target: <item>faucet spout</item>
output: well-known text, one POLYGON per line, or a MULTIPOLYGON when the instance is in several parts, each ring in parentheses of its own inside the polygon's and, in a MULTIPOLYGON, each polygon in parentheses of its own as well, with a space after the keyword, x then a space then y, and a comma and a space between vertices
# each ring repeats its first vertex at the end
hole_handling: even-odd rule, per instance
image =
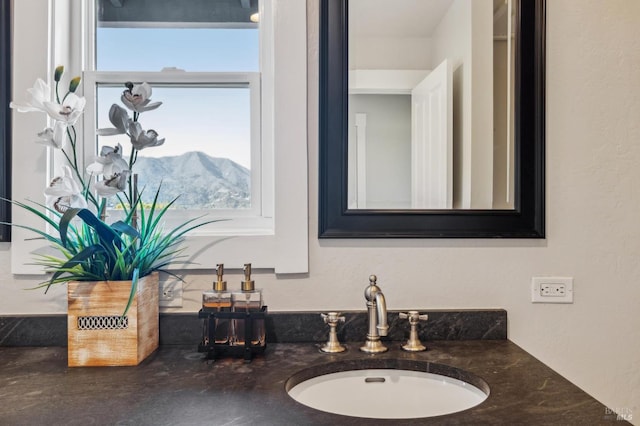
POLYGON ((386 336, 388 332, 387 314, 386 303, 384 296, 380 289, 376 284, 377 278, 374 274, 369 277, 370 282, 369 286, 364 290, 368 314, 369 327, 364 346, 360 347, 360 350, 367 353, 380 353, 389 350, 380 341, 380 336, 386 336))
POLYGON ((378 291, 375 296, 375 300, 377 309, 377 324, 376 328, 380 336, 387 336, 389 327, 387 323, 387 314, 386 303, 384 295, 382 292, 378 291))

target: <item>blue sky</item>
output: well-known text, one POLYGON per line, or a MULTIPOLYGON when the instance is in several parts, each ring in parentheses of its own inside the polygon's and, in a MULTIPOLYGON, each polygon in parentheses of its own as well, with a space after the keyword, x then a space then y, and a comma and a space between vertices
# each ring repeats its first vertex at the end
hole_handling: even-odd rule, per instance
POLYGON ((176 67, 191 71, 259 71, 258 29, 186 28, 98 28, 97 34, 98 70, 160 71, 164 67, 176 67))
MULTIPOLYGON (((244 72, 249 71, 259 71, 259 42, 257 29, 135 28, 99 28, 97 34, 97 69, 101 71, 159 71, 166 67, 175 67, 190 71, 244 72)), ((166 139, 164 146, 143 150, 139 155, 152 156, 177 155, 184 152, 195 150, 203 151, 212 156, 229 158, 248 168, 250 167, 249 122, 249 90, 240 88, 192 88, 184 90, 154 86, 152 100, 164 102, 159 109, 141 114, 140 121, 144 129, 153 129, 166 139)), ((98 127, 111 127, 108 121, 108 109, 112 103, 120 104, 120 94, 124 88, 103 88, 98 92, 99 98, 98 127)), ((119 142, 126 148, 129 144, 127 137, 113 136, 100 139, 100 143, 114 145, 119 142)))

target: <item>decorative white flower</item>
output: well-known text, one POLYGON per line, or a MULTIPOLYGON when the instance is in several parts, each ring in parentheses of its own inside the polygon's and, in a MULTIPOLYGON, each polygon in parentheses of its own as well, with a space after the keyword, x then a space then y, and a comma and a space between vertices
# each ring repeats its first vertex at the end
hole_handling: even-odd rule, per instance
POLYGON ((163 144, 165 140, 164 138, 158 140, 158 133, 154 130, 151 129, 147 131, 143 130, 139 122, 132 122, 129 127, 130 139, 132 144, 135 149, 140 150, 148 147, 152 147, 159 146, 163 144))
POLYGON ((101 150, 100 155, 94 158, 95 161, 86 168, 87 172, 94 175, 112 176, 114 174, 129 170, 127 161, 122 158, 122 146, 118 143, 116 147, 103 146, 101 150))
POLYGON ((152 110, 158 108, 163 102, 155 102, 151 103, 150 99, 152 92, 151 86, 145 82, 141 84, 135 84, 128 82, 124 85, 128 88, 122 93, 121 100, 126 107, 133 111, 139 113, 152 110))
POLYGON ((105 128, 97 130, 97 134, 103 136, 109 136, 114 135, 125 134, 130 125, 133 121, 129 116, 127 110, 123 108, 116 104, 113 104, 110 109, 109 114, 109 118, 110 122, 114 125, 114 128, 105 128))
POLYGON ((45 83, 42 79, 38 78, 33 87, 27 90, 27 100, 25 104, 20 104, 13 102, 10 103, 10 107, 16 109, 20 112, 26 112, 37 111, 46 112, 44 104, 46 102, 50 102, 51 98, 51 90, 48 84, 45 83))
POLYGON ((45 110, 52 119, 65 123, 68 127, 74 125, 82 113, 86 102, 85 98, 77 96, 73 93, 69 93, 65 98, 61 104, 47 101, 43 102, 45 110))
POLYGON ((92 185, 100 196, 111 196, 128 188, 130 193, 124 195, 131 206, 137 197, 133 192, 129 182, 139 149, 163 145, 165 139, 159 137, 155 130, 143 130, 138 121, 140 113, 158 108, 163 102, 151 102, 152 88, 148 83, 135 84, 127 82, 121 97, 124 107, 113 104, 109 111, 109 119, 113 127, 96 130, 98 135, 105 136, 125 134, 130 137, 132 147, 128 162, 122 157, 122 145, 102 147, 100 154, 85 170, 91 177, 86 181, 78 161, 80 157, 76 151, 78 135, 75 126, 83 112, 86 104, 86 99, 75 93, 81 82, 81 77, 75 77, 70 80, 67 92, 59 98, 58 91, 64 72, 64 66, 57 66, 54 72, 55 98, 49 85, 43 79, 37 79, 32 88, 27 90, 26 102, 20 104, 12 102, 10 106, 20 112, 37 111, 46 113, 52 120, 52 124, 37 134, 36 142, 55 149, 60 149, 68 161, 68 166, 63 166, 63 174, 53 179, 45 191, 48 205, 61 213, 71 207, 87 207, 89 201, 95 209, 100 210, 101 204, 94 192, 89 190, 93 176, 102 176, 102 180, 92 185), (132 117, 127 110, 133 110, 132 117))
POLYGON ((95 184, 95 188, 98 194, 103 197, 110 197, 116 194, 125 190, 127 186, 128 179, 130 175, 130 170, 124 170, 100 181, 95 184))
POLYGON ((67 127, 64 123, 60 122, 55 122, 54 128, 47 128, 37 134, 38 138, 35 142, 54 148, 58 149, 62 149, 65 139, 65 134, 67 127))
POLYGON ((46 196, 46 202, 48 206, 61 213, 72 207, 81 208, 87 208, 87 203, 82 194, 82 187, 75 179, 69 166, 63 166, 63 175, 54 178, 44 192, 46 196))

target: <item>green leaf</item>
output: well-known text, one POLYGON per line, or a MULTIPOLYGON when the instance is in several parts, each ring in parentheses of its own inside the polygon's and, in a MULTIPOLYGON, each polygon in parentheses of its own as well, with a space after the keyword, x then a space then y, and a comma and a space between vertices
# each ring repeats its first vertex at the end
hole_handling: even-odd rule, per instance
POLYGON ((83 261, 89 259, 96 254, 105 251, 104 247, 97 245, 93 245, 81 251, 59 267, 57 267, 50 280, 48 285, 46 286, 45 293, 47 292, 51 285, 55 283, 61 275, 68 271, 73 269, 76 265, 81 265, 83 261))
MULTIPOLYGON (((50 217, 39 210, 27 204, 22 203, 18 201, 11 200, 1 197, 0 196, 0 200, 8 202, 26 210, 36 215, 40 219, 41 219, 58 231, 58 223, 51 219, 50 217)), ((41 204, 33 202, 33 204, 41 207, 59 217, 60 217, 60 214, 56 212, 41 204)), ((15 224, 3 222, 3 224, 14 226, 20 226, 15 224)), ((24 226, 21 226, 22 228, 29 229, 24 226)))
POLYGON ((135 238, 140 238, 140 233, 134 228, 128 224, 123 221, 117 221, 112 224, 111 227, 114 231, 128 235, 135 238))
POLYGON ((137 291, 138 284, 139 278, 139 271, 137 268, 133 270, 133 272, 131 290, 129 298, 126 306, 122 316, 123 321, 124 319, 130 308, 137 291))
POLYGON ((63 246, 67 247, 68 241, 67 235, 68 233, 68 229, 72 219, 76 216, 81 209, 77 208, 70 208, 65 212, 60 220, 59 229, 60 237, 63 246))
POLYGON ((103 241, 107 244, 104 245, 111 245, 116 241, 119 245, 123 243, 122 242, 118 234, 109 226, 93 214, 90 210, 86 209, 80 209, 77 214, 84 222, 95 230, 103 241))

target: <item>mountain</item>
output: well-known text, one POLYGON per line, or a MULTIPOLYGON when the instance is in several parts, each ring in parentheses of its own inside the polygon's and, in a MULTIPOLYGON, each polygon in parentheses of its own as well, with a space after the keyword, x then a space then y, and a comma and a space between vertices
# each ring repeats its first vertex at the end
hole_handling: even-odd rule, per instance
POLYGON ((146 202, 151 201, 160 183, 162 184, 159 201, 165 203, 179 197, 174 205, 178 208, 250 208, 250 170, 229 159, 212 157, 200 152, 188 152, 181 155, 156 158, 139 156, 133 169, 138 175, 138 189, 145 188, 142 199, 146 202))

